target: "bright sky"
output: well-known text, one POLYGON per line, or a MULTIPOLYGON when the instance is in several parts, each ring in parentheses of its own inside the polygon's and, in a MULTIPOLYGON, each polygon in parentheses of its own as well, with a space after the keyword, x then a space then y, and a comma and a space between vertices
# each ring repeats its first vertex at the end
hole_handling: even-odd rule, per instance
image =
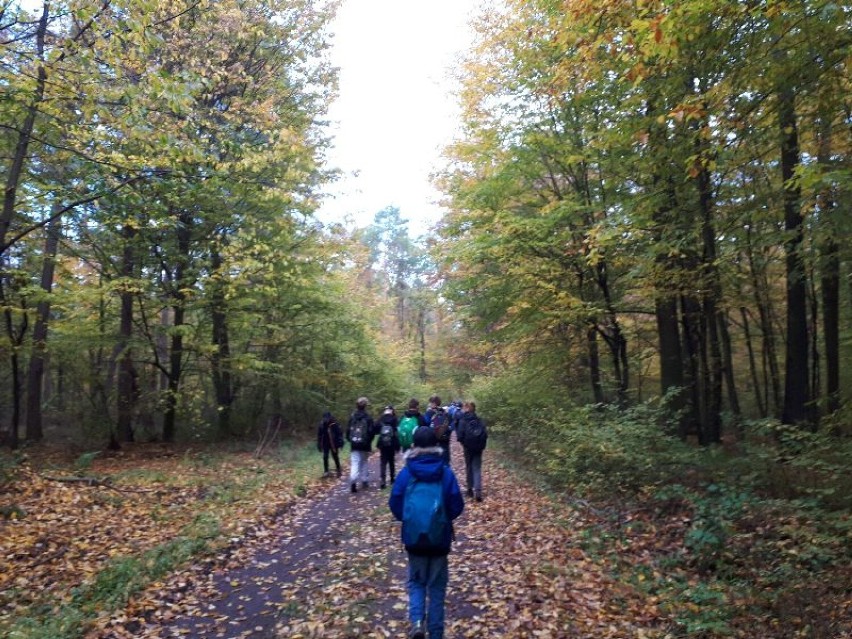
POLYGON ((350 220, 360 227, 371 223, 375 214, 388 206, 398 206, 403 218, 408 219, 412 237, 425 233, 440 217, 439 194, 431 185, 429 176, 440 164, 440 150, 453 136, 457 123, 457 108, 449 75, 458 53, 467 48, 471 38, 468 24, 480 0, 432 0, 426 3, 407 0, 344 0, 332 30, 335 34, 332 61, 340 70, 340 94, 330 111, 336 147, 329 152, 330 163, 343 171, 341 179, 327 189, 332 196, 325 201, 319 212, 320 219, 329 222, 350 220))

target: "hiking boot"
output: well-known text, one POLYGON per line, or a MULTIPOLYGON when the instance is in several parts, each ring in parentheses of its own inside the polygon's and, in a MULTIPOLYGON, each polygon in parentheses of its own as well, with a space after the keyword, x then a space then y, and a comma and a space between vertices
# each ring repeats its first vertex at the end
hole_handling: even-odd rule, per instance
POLYGON ((367 489, 368 487, 368 483, 369 482, 366 481, 362 482, 362 487, 363 489, 367 489))
POLYGON ((477 492, 475 495, 475 500, 478 502, 482 502, 483 499, 482 494, 481 492, 477 492))
POLYGON ((336 472, 337 476, 337 478, 341 478, 342 474, 341 470, 339 468, 336 472))
POLYGON ((385 490, 387 486, 386 487, 386 483, 382 482, 380 485, 380 489, 385 490))
POLYGON ((408 639, 426 639, 426 635, 424 627, 422 622, 418 621, 413 624, 408 634, 408 639))
POLYGON ((474 495, 474 493, 472 489, 467 489, 466 494, 466 495, 468 498, 472 498, 474 495))
POLYGON ((358 491, 356 482, 352 482, 351 485, 351 492, 353 493, 357 493, 358 491))

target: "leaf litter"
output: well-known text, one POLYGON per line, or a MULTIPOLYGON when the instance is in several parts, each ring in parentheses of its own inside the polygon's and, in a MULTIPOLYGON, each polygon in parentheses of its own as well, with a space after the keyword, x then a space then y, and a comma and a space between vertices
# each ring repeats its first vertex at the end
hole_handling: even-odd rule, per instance
MULTIPOLYGON (((86 639, 122 639, 126 637, 173 638, 335 639, 404 637, 407 630, 406 556, 399 540, 399 527, 387 508, 388 490, 379 490, 375 483, 353 495, 345 478, 299 503, 268 525, 258 528, 247 542, 177 573, 134 598, 124 612, 100 619, 86 639)), ((488 459, 497 453, 487 452, 484 461, 485 501, 467 500, 465 512, 457 521, 446 606, 447 639, 494 637, 528 639, 663 637, 666 624, 654 600, 613 579, 605 560, 590 557, 582 550, 581 535, 589 525, 583 513, 522 482, 512 472, 488 459)), ((463 485, 464 471, 460 447, 454 444, 454 468, 463 485)), ((377 454, 371 457, 371 478, 377 478, 377 454)))

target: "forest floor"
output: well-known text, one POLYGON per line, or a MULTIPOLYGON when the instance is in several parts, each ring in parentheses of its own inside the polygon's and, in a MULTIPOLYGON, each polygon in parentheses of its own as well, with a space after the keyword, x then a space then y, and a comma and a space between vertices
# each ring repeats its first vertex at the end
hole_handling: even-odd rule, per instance
MULTIPOLYGON (((399 541, 399 526, 387 508, 389 490, 378 487, 378 454, 371 456, 371 484, 352 495, 347 477, 326 480, 326 488, 295 506, 272 525, 214 565, 192 566, 135 598, 126 611, 102 622, 86 639, 113 639, 121 637, 255 638, 307 638, 404 637, 407 631, 406 554, 399 541)), ((484 476, 486 496, 483 502, 467 501, 465 511, 456 524, 456 541, 450 559, 451 578, 447 596, 447 639, 467 637, 640 637, 652 635, 661 622, 654 602, 612 581, 604 567, 581 552, 576 535, 583 526, 578 514, 517 481, 507 470, 486 460, 484 476)), ((464 471, 461 450, 454 444, 454 469, 463 487, 464 471)))
MULTIPOLYGON (((388 491, 378 488, 378 454, 372 455, 370 488, 350 494, 346 463, 343 479, 318 479, 318 454, 272 466, 247 454, 216 457, 206 451, 141 447, 123 457, 85 460, 74 476, 110 478, 101 482, 65 482, 43 464, 38 473, 29 466, 16 468, 13 481, 0 482, 0 507, 6 508, 0 527, 0 634, 15 639, 78 638, 92 639, 167 638, 335 639, 404 637, 407 630, 406 556, 399 540, 399 526, 387 508, 388 491)), ((469 501, 457 523, 447 598, 447 639, 503 637, 512 639, 738 637, 848 637, 851 604, 843 588, 833 588, 823 619, 831 634, 815 632, 789 609, 791 625, 779 627, 752 614, 740 631, 684 633, 674 616, 710 619, 717 601, 681 603, 679 613, 663 592, 649 586, 663 571, 700 589, 697 576, 660 567, 681 550, 689 522, 688 514, 670 511, 663 518, 637 509, 603 510, 534 485, 497 450, 484 454, 484 502, 469 501)), ((464 490, 464 470, 460 447, 453 443, 453 466, 464 490)), ((836 576, 850 576, 841 566, 836 576)))

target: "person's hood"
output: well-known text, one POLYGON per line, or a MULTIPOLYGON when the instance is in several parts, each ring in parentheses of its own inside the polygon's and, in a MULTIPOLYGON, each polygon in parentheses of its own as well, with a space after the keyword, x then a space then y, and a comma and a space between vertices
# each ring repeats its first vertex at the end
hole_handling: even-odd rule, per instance
POLYGON ((418 417, 421 415, 419 411, 420 410, 411 409, 409 409, 405 411, 404 416, 407 417, 418 417))
POLYGON ((420 480, 427 481, 438 481, 443 477, 444 461, 442 456, 443 450, 441 447, 422 448, 415 448, 409 450, 404 456, 406 460, 409 470, 414 477, 420 480))

